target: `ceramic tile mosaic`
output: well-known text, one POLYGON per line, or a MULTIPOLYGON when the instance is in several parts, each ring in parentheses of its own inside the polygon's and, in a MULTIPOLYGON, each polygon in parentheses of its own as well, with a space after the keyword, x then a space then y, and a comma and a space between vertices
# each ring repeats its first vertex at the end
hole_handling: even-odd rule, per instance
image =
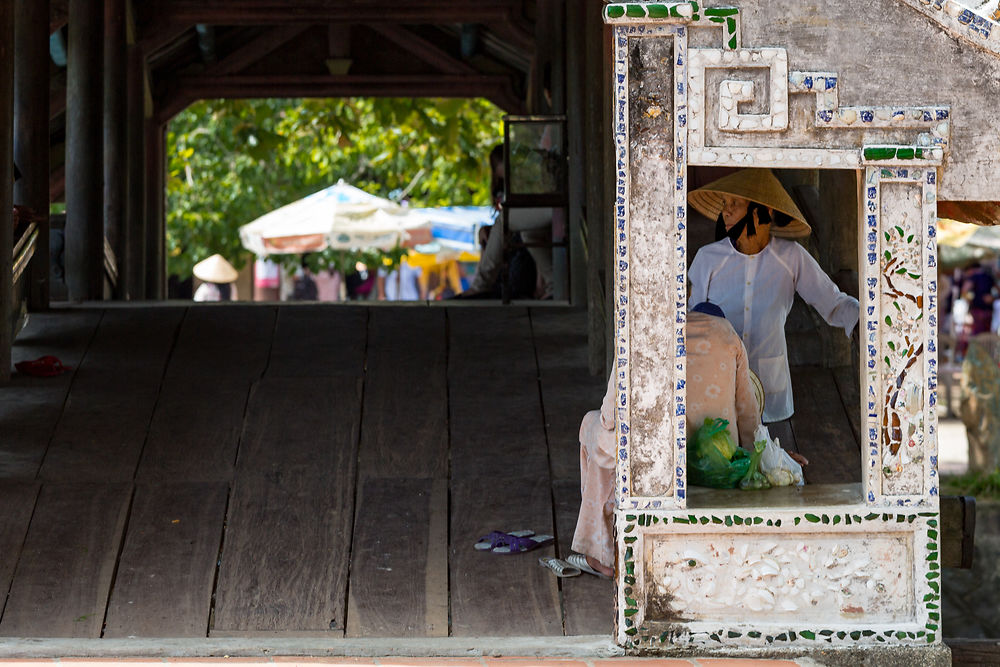
POLYGON ((797 168, 857 168, 865 162, 906 160, 938 165, 944 158, 950 136, 950 109, 946 106, 904 106, 892 107, 870 106, 839 107, 839 77, 833 72, 788 71, 789 59, 785 49, 775 48, 725 50, 700 48, 690 50, 688 66, 689 104, 691 108, 689 127, 689 159, 692 164, 797 168), (820 147, 825 142, 817 141, 817 148, 800 147, 707 145, 707 124, 713 117, 719 130, 737 135, 741 133, 779 133, 789 128, 789 94, 811 94, 816 96, 816 109, 813 120, 813 130, 862 129, 906 129, 925 130, 914 135, 913 145, 876 147, 873 151, 866 151, 864 146, 820 147), (738 71, 753 68, 767 69, 769 84, 767 92, 768 112, 763 114, 742 114, 738 112, 739 103, 755 101, 755 82, 725 79, 720 85, 717 110, 708 109, 709 99, 706 88, 707 71, 713 69, 738 71))
POLYGON ((686 425, 684 409, 684 328, 686 309, 686 155, 685 27, 661 23, 653 26, 623 26, 615 28, 615 135, 617 176, 615 215, 616 238, 615 293, 618 468, 616 494, 620 507, 684 507, 686 472, 686 425))
POLYGON ((863 204, 865 218, 862 305, 861 317, 865 336, 865 420, 868 451, 866 477, 868 502, 875 504, 892 505, 925 504, 937 497, 936 396, 936 311, 936 170, 868 167, 865 172, 863 204))
POLYGON ((620 577, 617 602, 622 612, 617 641, 631 648, 792 647, 797 649, 894 644, 926 645, 939 641, 940 607, 940 574, 937 513, 933 512, 873 512, 861 506, 818 508, 804 511, 618 512, 620 577))
POLYGON ((952 112, 947 106, 839 106, 841 80, 835 72, 790 70, 791 55, 781 47, 741 48, 737 30, 721 48, 687 48, 687 27, 698 22, 740 26, 736 8, 703 8, 691 3, 607 5, 604 15, 613 26, 614 139, 616 155, 615 242, 615 357, 618 445, 616 515, 618 562, 617 641, 635 650, 801 648, 940 645, 936 445, 936 267, 935 222, 937 171, 948 148, 952 112), (860 209, 862 271, 861 328, 865 339, 866 449, 863 492, 855 488, 844 506, 689 509, 685 473, 685 397, 686 173, 688 164, 863 169, 860 209), (815 95, 815 112, 807 129, 790 128, 789 95, 815 95), (706 146, 708 122, 743 146, 706 146), (914 131, 912 144, 869 142, 881 134, 900 137, 900 130, 914 131), (776 140, 795 130, 815 140, 789 148, 776 140), (747 69, 766 70, 766 86, 745 79, 747 69), (711 79, 718 90, 706 91, 707 70, 731 70, 711 79), (760 104, 763 113, 740 112, 749 103, 760 104))
POLYGON ((1000 55, 1000 13, 994 3, 977 6, 955 0, 899 0, 903 3, 915 9, 940 25, 950 34, 996 55, 1000 55))

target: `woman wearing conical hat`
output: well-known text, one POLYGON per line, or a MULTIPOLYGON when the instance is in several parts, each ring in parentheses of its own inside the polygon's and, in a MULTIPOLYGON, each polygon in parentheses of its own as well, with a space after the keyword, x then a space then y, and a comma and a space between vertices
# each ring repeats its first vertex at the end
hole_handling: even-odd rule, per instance
POLYGON ((220 301, 231 301, 237 298, 235 282, 238 277, 238 272, 228 261, 219 254, 215 254, 195 264, 193 268, 193 273, 196 278, 203 281, 194 294, 193 300, 197 302, 220 301))
POLYGON ((689 203, 702 214, 717 221, 716 241, 703 247, 697 253, 688 272, 691 285, 690 304, 709 301, 720 306, 746 347, 750 368, 759 376, 765 392, 764 422, 769 423, 788 419, 794 411, 784 326, 796 293, 816 309, 828 324, 842 328, 848 337, 860 318, 858 301, 840 290, 803 247, 791 239, 807 237, 811 230, 798 208, 771 171, 766 169, 745 169, 690 192, 689 203))

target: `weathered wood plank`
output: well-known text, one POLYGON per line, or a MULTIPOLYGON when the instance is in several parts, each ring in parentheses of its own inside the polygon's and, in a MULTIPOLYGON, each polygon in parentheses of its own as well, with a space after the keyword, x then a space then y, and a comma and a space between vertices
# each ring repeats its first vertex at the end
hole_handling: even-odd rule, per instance
POLYGON ((275 470, 265 475, 238 476, 232 493, 217 587, 213 635, 235 632, 323 631, 339 637, 344 629, 345 599, 354 498, 353 465, 345 465, 337 474, 330 476, 275 470))
POLYGON ((108 607, 104 637, 205 637, 207 633, 214 575, 222 536, 228 490, 227 483, 181 483, 142 485, 137 487, 114 587, 108 607))
POLYGON ((155 405, 164 370, 183 311, 175 308, 149 308, 145 309, 110 309, 106 311, 94 339, 76 373, 61 417, 57 425, 39 474, 42 479, 64 481, 129 481, 133 478, 155 405))
POLYGON ((167 378, 160 393, 136 476, 140 480, 162 480, 211 481, 232 479, 239 440, 251 386, 245 378, 220 377, 217 381, 203 382, 191 382, 186 377, 167 378))
POLYGON ((359 471, 360 477, 383 477, 442 478, 448 475, 448 419, 446 329, 444 309, 394 307, 372 309, 369 326, 369 350, 365 388, 359 471))
POLYGON ((156 390, 128 392, 116 386, 113 376, 100 381, 88 382, 88 389, 74 385, 57 426, 39 474, 42 479, 56 481, 129 481, 133 479, 157 397, 156 390))
POLYGON ((514 309, 492 315, 490 310, 468 308, 449 311, 449 390, 452 476, 456 479, 468 479, 485 472, 492 475, 532 477, 548 473, 548 460, 530 323, 524 310, 514 309))
MULTIPOLYGON (((579 480, 580 467, 579 442, 579 428, 584 415, 591 410, 600 410, 608 380, 589 375, 586 366, 549 372, 541 377, 541 392, 551 470, 555 480, 579 480)), ((585 357, 581 363, 585 364, 585 357)))
POLYGON ((279 310, 267 372, 268 376, 295 376, 360 375, 364 369, 368 308, 330 304, 315 306, 285 306, 279 310))
POLYGON ((274 472, 295 472, 338 479, 345 468, 354 472, 359 430, 361 378, 352 376, 299 378, 272 378, 268 376, 255 384, 248 403, 237 463, 237 476, 264 475, 274 472))
POLYGON ((860 453, 833 376, 829 370, 817 367, 795 367, 791 369, 795 404, 795 413, 792 418, 792 426, 798 451, 808 458, 811 464, 804 469, 807 483, 846 483, 859 482, 861 478, 860 453))
POLYGON ((227 376, 254 379, 260 377, 267 365, 277 312, 274 306, 246 305, 222 305, 213 304, 188 308, 166 373, 167 377, 212 378, 227 376))
POLYGON ((0 620, 0 635, 26 637, 99 637, 131 493, 131 486, 126 484, 44 484, 42 488, 14 576, 6 607, 0 620))
POLYGON ((346 636, 355 637, 448 637, 447 524, 447 480, 379 478, 362 480, 355 527, 346 636))
POLYGON ((561 635, 563 631, 556 578, 538 563, 538 556, 555 554, 552 545, 521 554, 499 555, 475 550, 473 545, 482 536, 493 530, 533 529, 537 534, 554 535, 550 484, 546 475, 531 479, 490 475, 484 467, 482 474, 452 479, 450 577, 452 600, 452 636, 542 636, 561 635))
POLYGON ((263 378, 251 397, 237 465, 237 477, 231 498, 217 592, 213 633, 304 631, 343 632, 349 552, 354 508, 354 489, 360 408, 360 378, 351 377, 263 378))
POLYGON ((39 490, 39 484, 31 482, 1 482, 0 487, 0 508, 4 508, 0 515, 0 594, 5 600, 20 555, 39 490))
POLYGON ((12 352, 14 362, 33 360, 45 355, 54 355, 73 371, 54 377, 33 377, 14 372, 10 384, 0 387, 0 464, 0 479, 14 479, 33 480, 37 475, 63 409, 76 369, 84 355, 101 319, 101 311, 74 310, 32 314, 15 342, 12 352))
MULTIPOLYGON (((609 635, 613 632, 614 620, 614 581, 583 573, 579 576, 560 580, 566 635, 609 635)), ((576 481, 557 481, 553 483, 558 539, 558 556, 564 558, 573 552, 571 548, 581 501, 579 474, 576 481)))

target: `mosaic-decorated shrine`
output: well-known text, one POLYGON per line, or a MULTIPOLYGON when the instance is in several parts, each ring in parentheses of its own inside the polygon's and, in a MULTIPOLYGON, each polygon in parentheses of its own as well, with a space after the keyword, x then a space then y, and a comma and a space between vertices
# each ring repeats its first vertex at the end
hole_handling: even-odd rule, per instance
POLYGON ((613 131, 616 150, 614 363, 618 393, 617 435, 619 444, 616 525, 618 545, 617 642, 636 651, 804 651, 890 647, 919 649, 933 659, 948 659, 940 631, 940 566, 936 424, 936 205, 940 178, 947 170, 953 108, 933 101, 888 106, 843 103, 856 97, 835 69, 799 69, 794 50, 742 43, 741 8, 679 4, 608 4, 603 10, 613 38, 613 131), (861 319, 860 410, 864 445, 862 483, 774 490, 758 495, 719 491, 692 498, 686 486, 685 347, 688 167, 701 165, 798 169, 845 169, 857 172, 861 319))

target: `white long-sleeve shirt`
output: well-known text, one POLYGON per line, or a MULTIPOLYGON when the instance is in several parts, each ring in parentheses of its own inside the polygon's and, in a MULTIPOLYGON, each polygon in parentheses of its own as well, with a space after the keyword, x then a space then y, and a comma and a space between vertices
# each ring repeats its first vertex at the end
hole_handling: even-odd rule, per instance
POLYGON ((840 290, 802 246, 786 239, 772 237, 768 245, 756 255, 746 255, 736 250, 728 238, 704 246, 697 253, 688 273, 692 286, 689 303, 693 305, 707 300, 721 307, 746 347, 750 367, 760 378, 765 394, 764 422, 775 422, 790 417, 794 410, 784 326, 796 293, 817 310, 827 323, 843 329, 849 337, 859 317, 858 301, 840 290))

